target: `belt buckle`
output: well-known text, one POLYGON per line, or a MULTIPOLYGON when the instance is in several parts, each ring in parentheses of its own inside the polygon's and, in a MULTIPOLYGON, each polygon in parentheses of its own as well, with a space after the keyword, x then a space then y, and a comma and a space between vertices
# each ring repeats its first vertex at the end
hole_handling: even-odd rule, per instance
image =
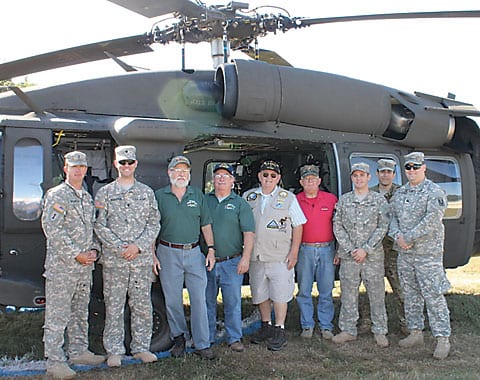
POLYGON ((190 250, 192 249, 192 245, 194 245, 190 243, 188 244, 184 244, 183 247, 184 250, 190 250))

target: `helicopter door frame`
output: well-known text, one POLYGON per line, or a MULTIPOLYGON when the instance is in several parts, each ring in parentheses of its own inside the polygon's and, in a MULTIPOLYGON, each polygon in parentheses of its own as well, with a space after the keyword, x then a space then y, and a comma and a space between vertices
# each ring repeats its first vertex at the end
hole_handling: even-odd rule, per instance
POLYGON ((45 241, 40 222, 42 197, 47 188, 46 184, 50 183, 52 161, 51 136, 51 129, 13 127, 7 126, 3 130, 3 196, 1 200, 2 217, 0 262, 2 274, 0 278, 0 286, 2 290, 0 297, 0 305, 21 305, 31 307, 44 306, 44 285, 42 275, 45 256, 45 241))

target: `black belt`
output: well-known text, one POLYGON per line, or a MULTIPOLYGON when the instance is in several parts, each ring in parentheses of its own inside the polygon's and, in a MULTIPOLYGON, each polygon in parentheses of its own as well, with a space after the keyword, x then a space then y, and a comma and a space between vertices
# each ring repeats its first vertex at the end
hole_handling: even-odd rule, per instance
POLYGON ((301 243, 306 246, 310 246, 316 248, 326 247, 330 245, 333 241, 330 241, 328 242, 309 243, 301 243))
POLYGON ((218 258, 216 256, 215 261, 218 263, 225 261, 241 256, 241 253, 236 253, 236 254, 229 256, 218 258))
POLYGON ((190 250, 198 246, 199 244, 199 242, 198 241, 194 243, 184 244, 176 244, 161 240, 160 239, 159 243, 165 246, 172 248, 186 250, 190 250))

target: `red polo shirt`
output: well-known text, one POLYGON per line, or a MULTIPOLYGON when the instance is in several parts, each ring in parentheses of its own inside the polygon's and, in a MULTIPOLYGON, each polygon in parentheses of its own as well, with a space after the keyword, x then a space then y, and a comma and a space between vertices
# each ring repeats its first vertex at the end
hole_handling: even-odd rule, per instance
POLYGON ((303 226, 303 230, 302 243, 315 243, 328 242, 334 240, 332 217, 333 217, 334 209, 338 199, 335 195, 324 191, 319 191, 316 198, 307 198, 304 192, 297 194, 297 199, 304 214, 308 221, 303 226))

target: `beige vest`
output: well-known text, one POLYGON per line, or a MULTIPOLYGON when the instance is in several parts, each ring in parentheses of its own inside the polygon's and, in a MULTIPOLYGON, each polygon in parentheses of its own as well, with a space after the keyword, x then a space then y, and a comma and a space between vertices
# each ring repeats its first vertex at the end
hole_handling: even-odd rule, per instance
POLYGON ((294 199, 294 194, 286 190, 280 188, 276 189, 273 196, 271 196, 262 213, 261 211, 262 197, 260 188, 246 192, 244 196, 248 203, 251 207, 255 218, 256 232, 254 248, 251 257, 251 261, 276 262, 280 262, 284 261, 290 249, 292 236, 292 226, 289 209, 291 204, 294 199))

